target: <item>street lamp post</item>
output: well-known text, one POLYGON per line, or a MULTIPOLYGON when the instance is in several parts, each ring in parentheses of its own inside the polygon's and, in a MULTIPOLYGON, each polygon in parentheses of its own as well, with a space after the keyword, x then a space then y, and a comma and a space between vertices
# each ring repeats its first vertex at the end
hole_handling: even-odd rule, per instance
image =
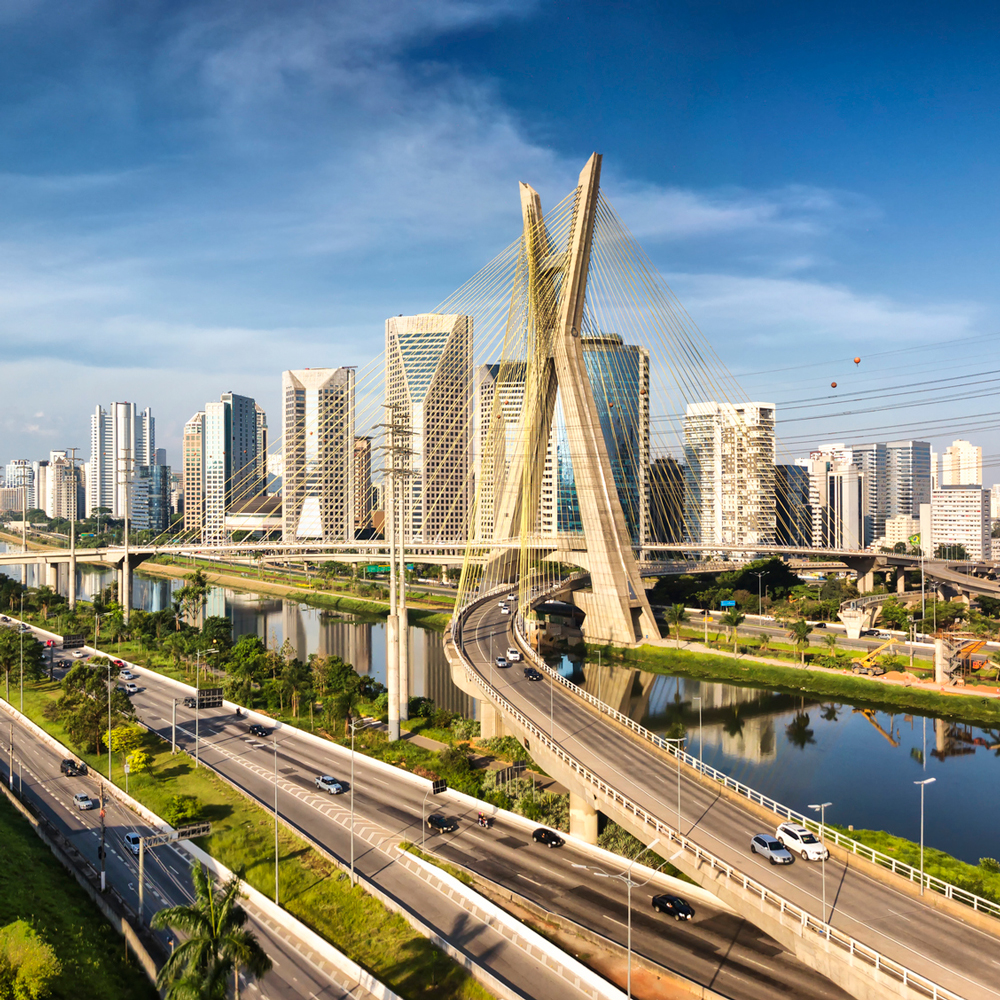
MULTIPOLYGON (((200 765, 200 658, 203 650, 198 649, 196 655, 196 703, 195 707, 196 715, 196 734, 195 765, 197 769, 200 765)), ((204 652, 209 653, 218 652, 217 648, 214 647, 204 652)))
POLYGON ((351 784, 350 788, 351 798, 351 834, 350 857, 350 875, 352 886, 355 882, 355 859, 354 855, 355 821, 354 791, 355 787, 355 757, 354 746, 356 731, 375 724, 377 720, 361 719, 351 721, 350 725, 351 733, 351 784))
POLYGON ((930 784, 935 782, 937 778, 931 777, 913 783, 920 786, 921 798, 920 837, 920 895, 923 896, 924 892, 924 799, 925 787, 930 784))
POLYGON ((758 616, 762 616, 763 612, 763 608, 761 592, 762 578, 767 573, 764 571, 755 572, 750 575, 755 575, 758 580, 758 616))
MULTIPOLYGON (((631 973, 632 959, 631 936, 631 916, 632 912, 631 901, 631 893, 633 886, 643 885, 647 883, 636 884, 632 881, 631 876, 632 868, 638 856, 631 859, 624 874, 613 875, 600 871, 595 872, 598 876, 616 879, 624 883, 627 888, 627 997, 631 1000, 631 973)), ((652 850, 659 842, 660 838, 656 838, 648 845, 647 850, 652 850)))
POLYGON ((278 818, 278 758, 276 738, 276 728, 272 733, 274 761, 274 831, 275 853, 275 904, 279 906, 279 841, 278 818))
POLYGON ((693 697, 692 700, 698 702, 699 708, 699 763, 703 763, 703 739, 702 716, 702 697, 693 697))
MULTIPOLYGON (((820 813, 821 818, 820 827, 820 839, 823 840, 825 827, 825 808, 831 806, 832 802, 826 802, 819 804, 810 804, 809 808, 820 813)), ((825 923, 827 921, 825 870, 825 854, 821 857, 822 875, 822 918, 825 923)))
POLYGON ((680 757, 681 749, 681 745, 687 737, 680 737, 678 738, 664 738, 664 742, 674 744, 674 751, 677 764, 677 833, 679 837, 681 833, 681 761, 680 757))

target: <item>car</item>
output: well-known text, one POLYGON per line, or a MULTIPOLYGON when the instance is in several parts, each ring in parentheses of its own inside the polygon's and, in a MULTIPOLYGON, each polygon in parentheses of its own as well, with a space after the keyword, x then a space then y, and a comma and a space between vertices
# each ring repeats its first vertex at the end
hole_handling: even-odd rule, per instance
POLYGON ((457 821, 452 818, 436 813, 427 817, 427 828, 435 832, 446 833, 455 832, 458 828, 457 821))
POLYGON ((346 789, 344 785, 337 779, 329 775, 316 776, 315 783, 316 788, 334 795, 342 794, 346 789))
POLYGON ((510 608, 506 606, 502 606, 500 610, 501 614, 509 616, 511 613, 510 608))
POLYGON ((818 621, 812 624, 815 629, 826 629, 828 624, 824 621, 818 621))
POLYGON ((888 639, 892 638, 891 633, 884 631, 876 631, 874 634, 876 638, 883 639, 888 639))
POLYGON ((509 661, 514 662, 519 662, 522 658, 520 651, 513 647, 509 647, 507 651, 506 656, 509 661))
POLYGON ((140 691, 138 685, 133 682, 127 682, 120 688, 125 692, 128 697, 136 694, 140 691))
POLYGON ((504 599, 498 602, 498 608, 501 610, 507 609, 508 607, 507 603, 504 599))
POLYGON ((753 837, 750 846, 751 854, 756 854, 768 859, 772 865, 779 864, 789 864, 793 862, 793 856, 778 840, 768 834, 761 834, 753 837))
POLYGON ((5 622, 5 623, 10 621, 9 617, 4 615, 0 615, 0 621, 5 622))
POLYGON ((533 832, 532 838, 535 843, 543 844, 551 848, 556 848, 561 847, 565 843, 564 839, 554 832, 545 828, 539 828, 533 832))
POLYGON ((76 659, 82 659, 86 658, 91 655, 81 650, 78 650, 73 653, 73 657, 76 659))
POLYGON ((74 776, 86 774, 87 770, 86 765, 73 759, 63 759, 60 764, 60 772, 65 775, 74 776))
POLYGON ((502 656, 498 656, 495 661, 497 668, 506 668, 510 665, 507 659, 502 656))
POLYGON ((532 681, 539 681, 543 678, 541 672, 534 668, 529 666, 524 669, 524 675, 527 680, 532 681))
POLYGON ((117 667, 121 669, 125 669, 125 663, 119 659, 112 659, 111 661, 112 665, 117 667))
POLYGON ((119 674, 119 679, 127 681, 137 679, 138 675, 134 673, 130 670, 126 668, 121 670, 119 674))
POLYGON ((31 632, 31 627, 25 623, 21 623, 19 627, 19 632, 31 632))
POLYGON ((140 852, 140 837, 137 833, 129 832, 124 835, 123 840, 127 849, 134 855, 138 856, 140 852))
POLYGON ((830 852, 818 837, 802 825, 790 822, 784 822, 777 827, 775 836, 789 851, 797 853, 805 860, 823 860, 829 857, 830 852))
POLYGON ((80 792, 75 794, 73 798, 74 804, 78 810, 88 810, 94 807, 94 802, 88 793, 84 792, 80 792))
POLYGON ((252 735, 260 737, 265 737, 269 734, 267 729, 262 724, 255 723, 248 726, 248 732, 252 735))
POLYGON ((187 696, 183 698, 183 706, 189 708, 197 708, 197 701, 196 697, 192 696, 187 696))
POLYGON ((664 913, 675 918, 675 920, 692 920, 695 914, 694 908, 683 898, 669 894, 661 894, 652 896, 652 908, 658 913, 664 913))
POLYGON ((512 602, 517 600, 517 595, 512 593, 507 595, 506 600, 508 602, 512 602))

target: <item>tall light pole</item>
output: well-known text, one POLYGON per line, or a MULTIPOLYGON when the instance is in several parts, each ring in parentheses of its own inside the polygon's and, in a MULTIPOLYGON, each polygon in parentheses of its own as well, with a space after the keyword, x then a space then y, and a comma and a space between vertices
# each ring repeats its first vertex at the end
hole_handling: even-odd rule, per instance
POLYGON ((276 739, 276 728, 272 732, 274 763, 274 832, 275 854, 275 904, 279 906, 279 841, 278 818, 278 757, 276 739))
MULTIPOLYGON (((623 882, 627 888, 627 997, 631 1000, 631 971, 632 959, 631 936, 631 916, 632 912, 631 899, 631 889, 637 884, 632 881, 631 876, 632 868, 638 856, 631 859, 624 874, 613 875, 600 871, 595 872, 598 876, 616 879, 623 882)), ((646 849, 651 851, 659 842, 661 838, 655 838, 646 849)))
POLYGON ((758 580, 758 615, 762 617, 763 611, 762 598, 761 594, 762 578, 767 573, 764 571, 752 571, 751 575, 755 575, 758 580))
POLYGON ((24 585, 20 590, 20 616, 21 620, 19 629, 20 643, 20 710, 22 715, 24 714, 23 691, 23 641, 24 637, 23 624, 23 603, 24 585))
MULTIPOLYGON (((203 651, 199 649, 196 653, 196 703, 195 707, 196 715, 196 734, 195 765, 197 769, 200 765, 200 658, 203 651)), ((212 653, 219 651, 214 647, 205 651, 206 653, 212 653)))
POLYGON ((677 764, 677 832, 679 836, 681 832, 681 763, 680 755, 681 745, 686 737, 680 737, 678 738, 664 738, 664 742, 674 744, 674 751, 677 764))
POLYGON ((924 892, 924 799, 925 787, 930 784, 935 782, 937 778, 931 777, 913 783, 920 786, 921 798, 920 841, 920 895, 923 896, 924 892))
MULTIPOLYGON (((820 831, 820 839, 823 840, 825 827, 825 808, 831 806, 832 802, 826 802, 819 804, 810 804, 809 808, 820 813, 821 818, 820 831)), ((825 870, 825 852, 821 859, 822 873, 822 918, 825 923, 827 921, 825 870)))
POLYGON ((692 701, 698 701, 699 721, 699 762, 703 764, 703 738, 702 715, 702 697, 693 697, 692 701))

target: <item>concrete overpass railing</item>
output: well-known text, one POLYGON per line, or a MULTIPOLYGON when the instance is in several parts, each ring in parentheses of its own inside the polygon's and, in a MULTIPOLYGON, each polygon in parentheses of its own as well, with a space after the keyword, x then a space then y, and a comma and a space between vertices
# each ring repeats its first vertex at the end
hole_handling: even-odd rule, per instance
MULTIPOLYGON (((662 739, 627 716, 598 699, 551 668, 531 647, 523 633, 520 620, 515 618, 514 629, 525 653, 535 666, 578 697, 672 757, 680 757, 681 762, 751 802, 770 810, 782 820, 794 821, 817 833, 821 830, 820 823, 744 784, 662 739)), ((865 845, 833 828, 827 826, 822 829, 823 836, 846 851, 919 885, 921 876, 918 869, 865 845)), ((965 904, 977 912, 1000 918, 1000 904, 926 873, 923 877, 924 888, 938 893, 948 899, 965 904)))
MULTIPOLYGON (((451 634, 457 654, 464 664, 468 678, 483 691, 487 698, 521 729, 585 783, 597 791, 605 804, 612 804, 639 824, 675 845, 693 858, 695 869, 709 868, 713 878, 722 880, 730 891, 735 890, 743 900, 753 900, 754 907, 764 911, 777 926, 813 947, 823 941, 830 956, 839 955, 854 970, 876 986, 880 996, 882 988, 889 987, 898 996, 927 997, 939 1000, 961 1000, 959 996, 817 918, 732 866, 648 812, 588 769, 498 693, 478 671, 466 654, 461 641, 462 629, 460 621, 451 634)), ((470 606, 471 610, 492 599, 496 594, 489 594, 470 606)))

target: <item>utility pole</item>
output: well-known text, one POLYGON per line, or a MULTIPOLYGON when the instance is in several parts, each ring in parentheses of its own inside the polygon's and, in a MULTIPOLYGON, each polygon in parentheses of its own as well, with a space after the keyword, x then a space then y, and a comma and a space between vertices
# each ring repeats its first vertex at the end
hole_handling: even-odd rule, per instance
POLYGON ((74 494, 71 509, 72 515, 69 519, 70 523, 70 555, 68 579, 68 606, 70 611, 74 611, 76 607, 76 566, 75 543, 75 524, 80 515, 77 502, 78 495, 76 471, 77 467, 76 447, 66 449, 67 453, 71 453, 70 458, 74 494))
POLYGON ((172 699, 171 744, 171 754, 176 754, 177 750, 176 743, 176 718, 177 698, 172 699))
POLYGON ((397 605, 397 572, 395 526, 395 451, 392 440, 392 431, 394 427, 394 407, 390 404, 382 404, 389 412, 387 416, 390 422, 382 426, 386 431, 387 443, 383 450, 386 458, 385 477, 385 531, 388 537, 390 577, 390 611, 386 625, 386 643, 387 653, 386 674, 388 701, 388 740, 393 741, 400 739, 399 696, 400 663, 399 658, 399 623, 397 605))
POLYGON ((122 478, 121 483, 124 487, 124 531, 123 535, 124 551, 124 557, 121 571, 119 601, 123 610, 123 622, 128 625, 130 617, 131 593, 131 570, 129 558, 129 528, 131 465, 132 453, 130 448, 124 447, 120 449, 122 478))
POLYGON ((100 817, 101 823, 100 844, 98 854, 101 866, 100 871, 100 886, 102 894, 106 888, 106 852, 105 829, 105 791, 104 784, 101 782, 100 791, 100 817))
POLYGON ((11 722, 9 729, 9 783, 11 791, 13 791, 14 784, 13 763, 13 727, 11 722))

